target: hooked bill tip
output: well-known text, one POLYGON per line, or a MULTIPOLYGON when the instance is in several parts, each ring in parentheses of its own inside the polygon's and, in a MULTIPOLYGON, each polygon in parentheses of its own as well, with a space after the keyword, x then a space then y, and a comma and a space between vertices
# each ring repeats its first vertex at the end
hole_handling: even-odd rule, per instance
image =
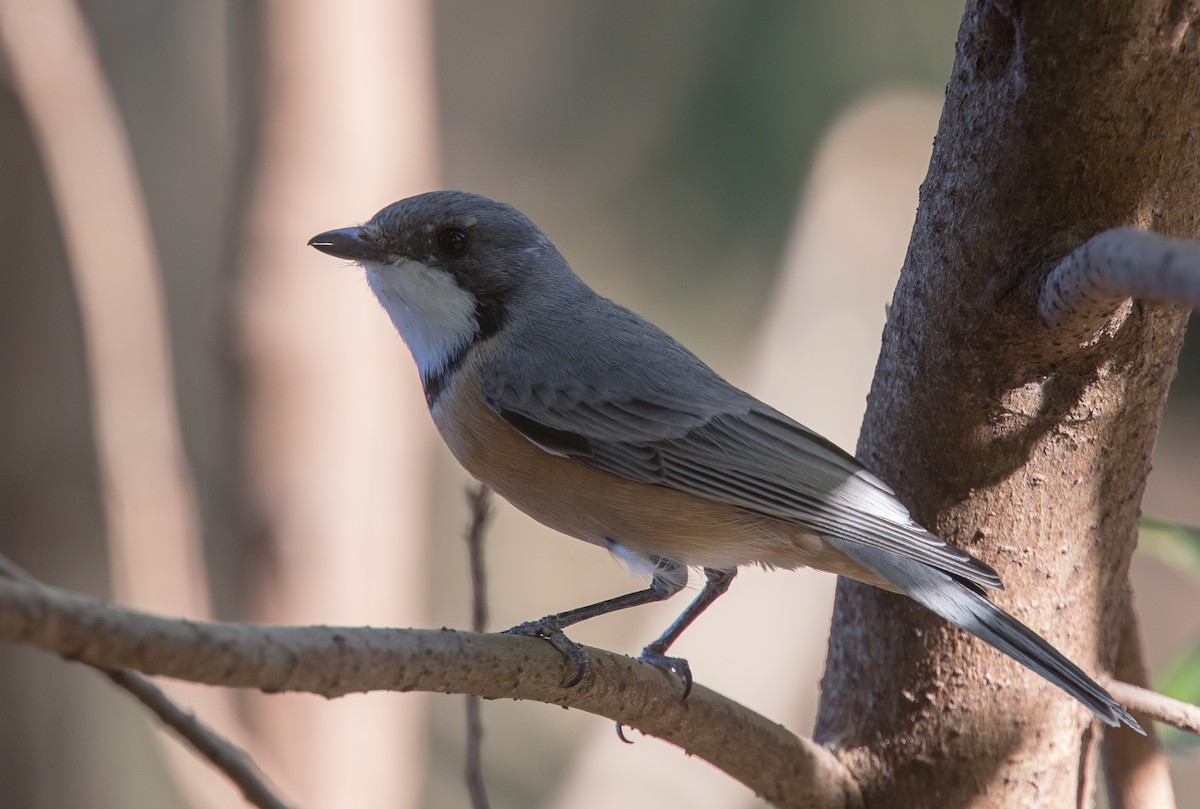
POLYGON ((380 258, 380 251, 377 245, 363 234, 362 228, 350 227, 323 232, 311 238, 306 244, 324 253, 337 257, 354 261, 380 258))

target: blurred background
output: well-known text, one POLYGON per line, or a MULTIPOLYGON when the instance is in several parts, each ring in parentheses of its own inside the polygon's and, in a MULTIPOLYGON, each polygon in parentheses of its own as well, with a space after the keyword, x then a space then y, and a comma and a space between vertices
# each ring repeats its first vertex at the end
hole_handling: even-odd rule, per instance
MULTIPOLYGON (((409 356, 356 271, 304 246, 314 233, 363 221, 394 199, 445 186, 477 191, 513 203, 543 227, 586 281, 666 327, 729 378, 853 450, 888 303, 903 257, 953 55, 961 3, 938 0, 533 2, 343 0, 337 3, 0 0, 0 540, 0 551, 51 585, 165 614, 242 621, 431 627, 468 625, 465 476, 436 439, 409 356)), ((283 791, 304 806, 465 807, 463 698, 383 693, 338 700, 172 686, 171 693, 249 749, 283 791)), ((0 647, 0 779, 5 807, 239 806, 239 795, 95 673, 28 649, 0 647)), ((746 788, 655 739, 620 745, 608 720, 531 703, 485 703, 484 776, 495 807, 758 806, 746 788)), ((802 733, 811 732, 835 580, 826 574, 747 572, 677 647, 703 683, 802 733)), ((1196 543, 1169 523, 1200 524, 1193 472, 1200 449, 1200 356, 1186 350, 1157 451, 1145 512, 1168 522, 1144 539, 1133 579, 1155 677, 1195 700, 1200 622, 1196 543)), ((497 503, 485 550, 493 630, 640 587, 616 562, 497 503)), ((571 631, 579 641, 635 654, 683 608, 684 599, 602 618, 571 631)), ((1200 792, 1200 752, 1171 737, 1180 805, 1200 792)))

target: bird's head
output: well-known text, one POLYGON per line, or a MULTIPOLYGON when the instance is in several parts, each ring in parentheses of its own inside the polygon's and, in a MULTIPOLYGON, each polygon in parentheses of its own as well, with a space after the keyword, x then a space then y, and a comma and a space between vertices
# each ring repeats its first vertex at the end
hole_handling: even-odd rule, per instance
POLYGON ((509 205, 481 196, 459 191, 437 191, 401 200, 381 210, 365 224, 324 232, 312 238, 308 244, 322 252, 358 263, 365 269, 369 284, 410 349, 424 379, 436 374, 469 346, 501 332, 532 285, 547 293, 574 276, 549 240, 533 222, 509 205))

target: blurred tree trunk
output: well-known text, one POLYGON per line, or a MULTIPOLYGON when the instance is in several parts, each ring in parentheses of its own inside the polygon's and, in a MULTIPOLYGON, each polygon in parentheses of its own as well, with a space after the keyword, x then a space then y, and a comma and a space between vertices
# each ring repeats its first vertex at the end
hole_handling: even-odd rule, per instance
MULTIPOLYGON (((996 599, 1094 675, 1111 668, 1127 597, 1127 577, 1149 460, 1186 322, 1183 309, 1135 303, 1127 322, 1087 347, 1066 346, 1057 356, 1036 316, 1039 286, 1058 259, 1089 236, 1118 224, 1153 229, 1170 235, 1196 237, 1200 218, 1200 154, 1191 132, 1200 116, 1200 58, 1189 3, 1105 2, 969 2, 959 35, 956 61, 902 276, 896 292, 859 445, 860 458, 894 486, 924 524, 997 567, 1008 589, 996 599)), ((906 600, 844 580, 839 585, 816 736, 837 748, 861 782, 868 806, 1075 807, 1089 804, 1095 781, 1098 734, 1089 714, 1052 687, 906 600)))
MULTIPOLYGON (((432 188, 437 179, 431 9, 425 1, 356 0, 338 5, 333 26, 330 5, 274 1, 262 5, 258 150, 242 232, 244 274, 239 293, 240 360, 245 389, 246 474, 258 540, 253 590, 259 597, 254 616, 264 622, 418 626, 425 623, 425 547, 429 534, 428 465, 432 434, 416 374, 404 373, 408 353, 353 267, 337 267, 305 244, 312 234, 362 220, 393 200, 432 188)), ((415 806, 423 780, 425 699, 396 694, 345 697, 331 704, 296 695, 254 699, 253 711, 303 804, 317 806, 415 806)))

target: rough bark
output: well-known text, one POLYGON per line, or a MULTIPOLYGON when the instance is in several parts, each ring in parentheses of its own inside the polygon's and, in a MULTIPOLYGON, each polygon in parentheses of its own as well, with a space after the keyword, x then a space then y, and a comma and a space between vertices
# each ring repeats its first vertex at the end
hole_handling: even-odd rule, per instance
MULTIPOLYGON (((1064 254, 1093 234, 1119 224, 1195 238, 1200 207, 1200 153, 1190 132, 1200 117, 1200 65, 1190 2, 1097 2, 968 2, 943 115, 900 283, 897 288, 859 444, 859 457, 893 485, 923 523, 995 566, 1008 586, 996 599, 1094 675, 1111 666, 1122 622, 1127 574, 1152 448, 1187 316, 1181 308, 1135 302, 1127 320, 1085 347, 1053 348, 1038 320, 1036 301, 1046 274, 1064 254)), ((1097 735, 1088 715, 1057 690, 912 603, 845 580, 839 586, 816 738, 836 747, 861 784, 866 806, 1081 806, 1091 800, 1097 735)))

